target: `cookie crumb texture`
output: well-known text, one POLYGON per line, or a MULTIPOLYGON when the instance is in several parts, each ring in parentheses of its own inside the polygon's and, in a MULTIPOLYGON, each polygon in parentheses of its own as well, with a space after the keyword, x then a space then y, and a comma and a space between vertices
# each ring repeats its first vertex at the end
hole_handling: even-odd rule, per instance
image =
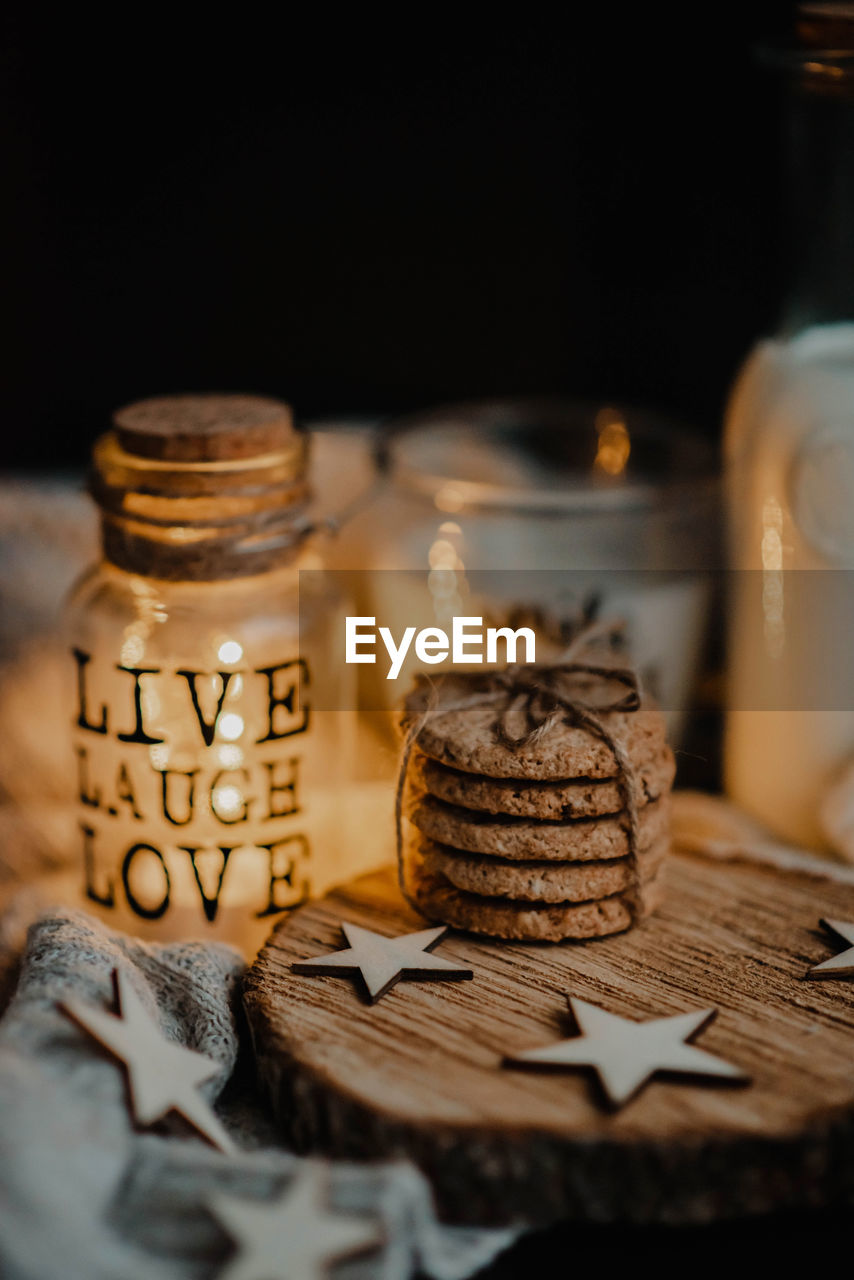
MULTIPOLYGON (((634 882, 634 869, 628 857, 586 862, 515 861, 482 857, 427 840, 422 837, 416 840, 415 847, 426 870, 442 877, 456 888, 491 898, 507 898, 524 902, 556 904, 594 900, 631 890, 634 882)), ((657 875, 669 847, 669 841, 663 840, 639 855, 638 875, 642 884, 657 875)))
MULTIPOLYGON (((620 777, 620 767, 611 747, 590 728, 563 722, 557 723, 531 744, 512 747, 498 739, 493 729, 496 707, 489 703, 443 712, 440 705, 417 734, 417 742, 421 751, 428 757, 457 770, 491 778, 515 778, 539 781, 576 778, 597 779, 620 777)), ((645 707, 635 712, 614 712, 601 714, 599 718, 608 735, 617 742, 634 762, 646 761, 660 755, 665 746, 665 721, 655 707, 645 707)), ((404 729, 427 708, 427 691, 419 688, 407 698, 403 719, 404 729)))
MULTIPOLYGON (((670 792, 675 771, 674 757, 666 743, 664 718, 656 708, 602 714, 600 720, 610 741, 588 727, 560 720, 530 742, 512 748, 495 734, 496 703, 441 708, 442 685, 439 700, 416 735, 417 748, 411 752, 404 804, 406 827, 401 839, 405 881, 412 900, 426 917, 471 932, 509 940, 556 941, 604 937, 628 930, 660 901, 663 869, 670 843, 670 792), (628 762, 624 773, 616 755, 628 762)), ((421 685, 406 699, 403 728, 428 711, 427 692, 421 685)), ((460 678, 452 687, 460 698, 460 678)))
MULTIPOLYGON (((410 759, 410 775, 414 784, 425 792, 462 808, 495 814, 551 820, 561 820, 618 814, 624 807, 625 802, 620 783, 616 778, 599 780, 581 777, 541 782, 506 778, 482 777, 452 769, 414 750, 410 759)), ((669 748, 665 747, 658 756, 647 762, 642 761, 636 765, 636 802, 641 808, 669 793, 675 774, 675 760, 669 748)))
MULTIPOLYGON (((613 859, 626 856, 630 851, 630 820, 625 811, 599 818, 587 816, 565 820, 537 819, 513 815, 497 815, 464 809, 423 791, 415 791, 409 798, 406 810, 409 820, 424 835, 434 841, 470 853, 489 854, 499 858, 524 861, 536 860, 577 862, 613 859)), ((638 818, 638 851, 643 852, 670 834, 670 797, 663 797, 640 808, 638 818)))
POLYGON ((503 897, 494 898, 456 888, 445 876, 431 872, 418 854, 410 852, 406 860, 406 883, 420 911, 429 919, 443 922, 465 931, 507 940, 555 942, 605 937, 628 930, 635 921, 650 913, 660 902, 662 882, 660 873, 633 895, 629 893, 613 894, 593 901, 550 903, 535 903, 503 897))

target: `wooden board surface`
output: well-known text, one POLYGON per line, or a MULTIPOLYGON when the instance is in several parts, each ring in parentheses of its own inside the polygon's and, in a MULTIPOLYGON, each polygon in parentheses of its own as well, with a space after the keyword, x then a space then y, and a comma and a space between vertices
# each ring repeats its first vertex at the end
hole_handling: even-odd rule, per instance
POLYGON ((805 980, 805 972, 845 945, 819 928, 820 917, 854 920, 854 887, 745 865, 720 865, 675 856, 668 867, 668 893, 658 914, 628 934, 582 944, 517 944, 449 933, 436 952, 474 969, 474 981, 454 983, 401 982, 375 1006, 367 1005, 354 979, 299 976, 289 971, 292 962, 342 947, 341 921, 351 921, 390 935, 425 925, 402 901, 391 871, 360 878, 321 901, 302 907, 280 926, 247 977, 246 1000, 259 1073, 285 1136, 300 1149, 358 1158, 409 1156, 432 1178, 443 1216, 461 1221, 582 1219, 685 1222, 797 1206, 854 1201, 854 980, 805 980), (699 1045, 749 1071, 749 1086, 657 1078, 619 1113, 603 1109, 593 1076, 583 1071, 538 1073, 502 1067, 505 1056, 573 1034, 565 997, 572 994, 628 1018, 641 1019, 715 1006, 719 1016, 696 1038, 699 1045))

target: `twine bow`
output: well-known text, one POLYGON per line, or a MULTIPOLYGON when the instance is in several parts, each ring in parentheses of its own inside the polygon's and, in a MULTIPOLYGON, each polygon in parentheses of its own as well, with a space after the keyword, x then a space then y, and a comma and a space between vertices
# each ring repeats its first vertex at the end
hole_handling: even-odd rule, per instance
MULTIPOLYGON (((533 745, 557 723, 589 723, 596 719, 600 737, 603 733, 597 717, 612 712, 631 712, 639 709, 640 701, 636 672, 629 668, 617 668, 592 662, 572 661, 544 667, 514 665, 487 677, 496 696, 506 696, 506 705, 498 708, 492 730, 497 739, 513 750, 533 745)), ((612 746, 609 734, 604 739, 612 746)))
POLYGON ((435 685, 424 712, 408 727, 402 750, 395 805, 398 878, 403 896, 417 909, 405 882, 402 830, 403 799, 410 756, 419 735, 428 723, 449 713, 490 704, 495 705, 495 715, 490 728, 496 739, 515 753, 535 745, 560 722, 585 728, 606 744, 617 762, 619 791, 629 820, 630 906, 635 918, 639 910, 638 821, 634 766, 622 743, 609 730, 601 717, 616 712, 634 712, 642 705, 635 670, 583 658, 583 651, 592 641, 594 628, 582 633, 557 663, 546 666, 516 664, 474 677, 451 675, 443 687, 457 695, 444 702, 435 685))

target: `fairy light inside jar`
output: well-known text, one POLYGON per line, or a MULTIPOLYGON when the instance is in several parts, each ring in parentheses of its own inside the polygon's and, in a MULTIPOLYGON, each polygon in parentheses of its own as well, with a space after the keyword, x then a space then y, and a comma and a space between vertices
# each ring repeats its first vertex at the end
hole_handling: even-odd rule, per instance
POLYGON ((301 611, 298 593, 302 517, 308 496, 305 439, 294 430, 289 407, 271 399, 243 396, 189 396, 141 402, 116 413, 112 430, 95 445, 92 491, 101 509, 105 560, 74 590, 66 614, 74 697, 73 743, 78 765, 77 799, 85 905, 103 911, 116 926, 154 937, 223 937, 252 952, 282 913, 306 897, 317 875, 317 853, 326 825, 336 826, 335 795, 347 766, 341 750, 347 736, 308 708, 312 638, 324 646, 342 608, 335 591, 315 591, 301 611))
POLYGON ((594 470, 611 477, 620 476, 625 470, 631 451, 631 442, 628 430, 621 414, 614 409, 604 408, 597 413, 595 424, 598 438, 596 455, 594 461, 594 470))

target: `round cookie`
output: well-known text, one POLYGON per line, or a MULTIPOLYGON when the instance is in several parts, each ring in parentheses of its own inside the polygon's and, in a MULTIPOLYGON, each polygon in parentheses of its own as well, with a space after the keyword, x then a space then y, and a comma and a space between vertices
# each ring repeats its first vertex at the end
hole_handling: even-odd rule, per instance
MULTIPOLYGON (((449 682, 439 687, 436 708, 415 739, 422 753, 451 768, 488 777, 542 780, 581 778, 614 778, 621 771, 613 750, 592 729, 560 720, 531 744, 511 747, 496 737, 493 726, 500 704, 474 702, 463 708, 441 711, 443 698, 446 703, 463 697, 465 686, 449 682)), ((660 711, 652 707, 641 707, 638 711, 599 713, 602 725, 634 761, 658 755, 665 745, 665 721, 660 711)), ((404 727, 427 710, 430 697, 437 697, 434 686, 421 685, 406 698, 404 727)))
MULTIPOLYGON (((616 779, 598 781, 584 778, 559 781, 537 782, 479 777, 449 768, 417 752, 413 752, 410 763, 413 780, 425 791, 451 804, 478 811, 541 819, 560 820, 618 814, 625 807, 620 785, 616 779)), ((638 798, 640 806, 653 802, 669 791, 675 774, 675 761, 671 750, 666 747, 649 761, 637 765, 638 798)))
MULTIPOLYGON (((407 885, 419 909, 426 917, 466 931, 512 940, 527 941, 553 941, 576 940, 607 936, 627 930, 635 923, 627 894, 617 894, 592 902, 536 905, 516 902, 506 898, 489 898, 457 889, 441 876, 429 872, 413 857, 407 867, 407 885)), ((654 880, 645 889, 641 906, 642 914, 646 914, 657 905, 660 890, 654 880)))
MULTIPOLYGON (((417 846, 425 870, 442 876, 456 888, 488 897, 499 897, 528 902, 563 903, 597 900, 629 889, 633 882, 631 859, 627 857, 587 863, 510 862, 492 857, 480 857, 422 839, 417 846)), ((640 855, 638 861, 641 883, 650 880, 658 871, 669 849, 669 843, 665 838, 640 855)))
MULTIPOLYGON (((625 812, 609 817, 576 819, 568 821, 538 820, 521 817, 499 816, 451 805, 429 794, 420 794, 409 806, 407 817, 423 835, 438 843, 463 851, 514 860, 582 861, 616 859, 629 853, 629 819, 625 812)), ((645 850, 668 834, 670 822, 670 798, 662 798, 643 807, 638 813, 638 850, 645 850)))

